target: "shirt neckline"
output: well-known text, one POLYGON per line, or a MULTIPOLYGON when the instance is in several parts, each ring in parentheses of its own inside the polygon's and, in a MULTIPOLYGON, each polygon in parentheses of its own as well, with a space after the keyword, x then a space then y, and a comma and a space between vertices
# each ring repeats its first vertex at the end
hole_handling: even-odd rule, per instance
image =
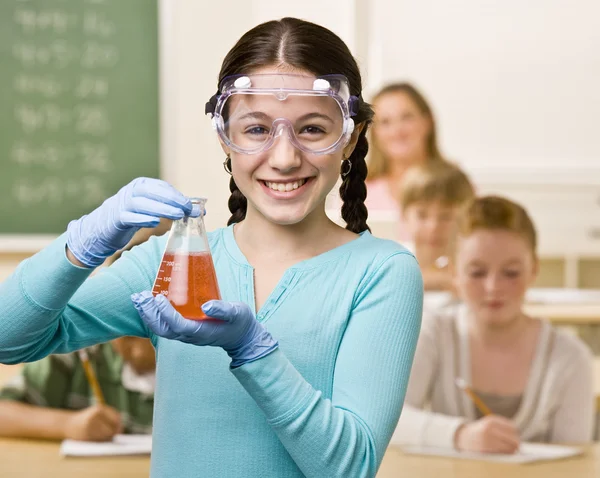
MULTIPOLYGON (((535 409, 535 405, 545 376, 543 372, 546 368, 549 361, 551 325, 545 320, 539 318, 541 326, 526 384, 522 394, 522 399, 513 419, 520 429, 531 420, 531 411, 535 409)), ((468 310, 465 304, 461 304, 458 308, 457 321, 459 336, 459 376, 471 384, 470 366, 471 362, 468 335, 468 310)), ((465 393, 462 393, 463 408, 468 414, 468 418, 475 419, 475 406, 465 393)))
MULTIPOLYGON (((370 241, 373 237, 368 230, 360 232, 358 237, 346 243, 324 252, 318 255, 299 262, 288 268, 287 270, 302 270, 314 268, 331 261, 370 241)), ((244 266, 252 268, 236 242, 233 230, 234 224, 231 224, 223 230, 223 236, 225 248, 229 254, 235 261, 244 266)))

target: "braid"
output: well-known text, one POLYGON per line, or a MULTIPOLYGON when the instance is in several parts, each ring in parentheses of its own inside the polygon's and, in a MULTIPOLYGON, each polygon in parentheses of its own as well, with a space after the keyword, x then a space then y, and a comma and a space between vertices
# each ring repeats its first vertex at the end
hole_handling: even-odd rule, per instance
POLYGON ((365 180, 367 176, 367 165, 365 160, 368 150, 368 142, 366 138, 366 126, 361 132, 355 147, 352 153, 348 159, 351 163, 351 168, 348 174, 344 178, 339 190, 343 204, 341 210, 342 217, 346 224, 346 229, 355 233, 359 233, 370 229, 367 223, 368 211, 364 203, 367 195, 365 180))
MULTIPOLYGON (((232 214, 227 223, 228 226, 234 223, 241 222, 245 217, 247 209, 247 200, 246 198, 239 189, 233 177, 230 178, 230 187, 231 195, 228 201, 228 205, 229 209, 232 214)), ((227 160, 230 171, 231 169, 231 160, 229 157, 227 160)))

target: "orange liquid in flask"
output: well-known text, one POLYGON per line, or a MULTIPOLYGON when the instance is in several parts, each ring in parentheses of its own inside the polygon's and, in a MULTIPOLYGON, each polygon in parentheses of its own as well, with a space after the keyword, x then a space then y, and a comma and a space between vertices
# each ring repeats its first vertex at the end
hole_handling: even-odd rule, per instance
POLYGON ((176 310, 185 318, 195 320, 204 320, 208 318, 201 308, 204 303, 210 300, 221 299, 212 257, 209 252, 196 252, 184 254, 165 252, 152 292, 154 295, 163 294, 167 297, 176 310))

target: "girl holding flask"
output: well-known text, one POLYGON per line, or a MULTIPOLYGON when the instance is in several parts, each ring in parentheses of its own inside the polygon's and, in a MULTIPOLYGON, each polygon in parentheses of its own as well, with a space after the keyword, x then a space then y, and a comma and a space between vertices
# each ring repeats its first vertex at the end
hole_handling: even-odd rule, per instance
POLYGON ((193 321, 180 316, 165 297, 150 292, 167 238, 155 238, 125 254, 115 265, 87 279, 96 266, 127 243, 138 228, 155 226, 161 217, 172 219, 203 214, 184 196, 164 181, 138 177, 88 215, 70 223, 66 232, 41 252, 23 262, 0 287, 0 362, 13 363, 36 360, 50 353, 62 353, 127 335, 151 338, 158 354, 153 437, 152 470, 153 477, 190 476, 262 477, 267 476, 375 476, 401 411, 420 326, 422 307, 422 279, 415 258, 399 244, 371 237, 365 219, 367 131, 373 113, 362 99, 360 72, 346 45, 328 29, 301 20, 286 18, 261 24, 243 35, 225 58, 220 72, 218 91, 206 104, 226 156, 225 169, 232 175, 229 226, 208 234, 222 299, 205 302, 202 310, 215 320, 193 321), (325 214, 325 199, 341 174, 345 230, 330 221, 325 214))

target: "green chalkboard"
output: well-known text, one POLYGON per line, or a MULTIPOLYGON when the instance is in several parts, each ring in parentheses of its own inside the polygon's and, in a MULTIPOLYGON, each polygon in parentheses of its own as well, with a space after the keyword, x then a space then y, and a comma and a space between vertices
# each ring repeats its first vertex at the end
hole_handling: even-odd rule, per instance
POLYGON ((57 234, 64 231, 69 221, 91 211, 133 178, 140 176, 159 177, 158 11, 157 0, 0 0, 0 188, 0 234, 57 234))

